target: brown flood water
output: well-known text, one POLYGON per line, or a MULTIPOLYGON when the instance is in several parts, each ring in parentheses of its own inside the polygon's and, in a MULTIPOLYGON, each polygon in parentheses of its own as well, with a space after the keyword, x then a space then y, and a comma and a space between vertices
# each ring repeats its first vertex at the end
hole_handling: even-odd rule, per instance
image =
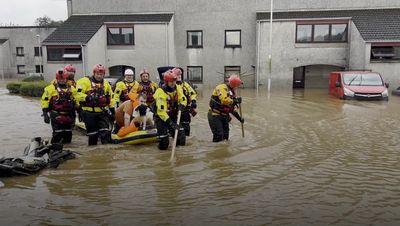
MULTIPOLYGON (((177 148, 177 163, 169 164, 170 151, 161 153, 155 144, 132 146, 111 144, 88 148, 86 137, 78 131, 74 132, 73 143, 65 148, 82 153, 77 158, 64 163, 57 169, 45 169, 35 176, 7 178, 0 178, 0 207, 1 225, 400 225, 400 166, 399 162, 400 138, 400 97, 391 96, 388 102, 342 101, 328 96, 327 90, 273 91, 269 98, 265 91, 261 91, 257 97, 255 90, 241 90, 245 123, 245 138, 241 137, 240 124, 234 119, 231 126, 230 141, 216 144, 211 142, 211 135, 207 120, 207 106, 211 90, 203 90, 199 98, 199 114, 192 120, 192 136, 188 137, 187 146, 177 148)), ((5 88, 0 88, 0 156, 20 156, 32 137, 37 136, 50 137, 51 131, 50 126, 42 122, 39 100, 9 95, 5 88)))

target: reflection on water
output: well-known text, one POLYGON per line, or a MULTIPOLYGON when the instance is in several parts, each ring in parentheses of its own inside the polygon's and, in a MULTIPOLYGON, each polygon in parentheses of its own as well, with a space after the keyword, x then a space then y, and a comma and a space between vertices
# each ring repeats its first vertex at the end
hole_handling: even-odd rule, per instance
MULTIPOLYGON (((400 170, 399 165, 400 97, 392 96, 388 102, 344 101, 329 96, 325 90, 272 91, 269 97, 262 89, 257 97, 256 90, 240 90, 243 100, 243 112, 245 119, 245 138, 241 137, 240 124, 233 119, 231 126, 231 136, 229 141, 216 144, 212 143, 206 115, 208 99, 212 90, 202 90, 199 101, 199 113, 193 121, 193 135, 188 138, 186 147, 177 146, 177 162, 171 165, 168 161, 170 152, 160 152, 155 144, 133 146, 121 145, 86 147, 87 138, 78 131, 74 132, 73 143, 66 148, 82 153, 77 159, 68 161, 55 170, 45 170, 34 176, 1 179, 0 202, 8 204, 1 207, 2 224, 8 225, 228 225, 398 225, 400 221, 400 170)), ((42 122, 39 100, 9 95, 4 88, 0 88, 0 98, 2 105, 0 139, 1 145, 0 156, 19 156, 32 136, 50 136, 51 128, 42 122)))

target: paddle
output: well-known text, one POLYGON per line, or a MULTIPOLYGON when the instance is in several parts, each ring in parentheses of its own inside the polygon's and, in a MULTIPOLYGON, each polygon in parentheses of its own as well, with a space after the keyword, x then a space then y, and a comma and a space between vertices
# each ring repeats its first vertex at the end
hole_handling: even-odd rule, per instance
MULTIPOLYGON (((243 138, 244 136, 244 124, 245 123, 241 122, 242 136, 243 138)), ((240 105, 239 103, 239 109, 240 117, 243 118, 242 113, 241 103, 240 105)))
POLYGON ((179 130, 181 114, 181 110, 178 111, 177 122, 177 128, 175 130, 174 139, 172 149, 171 155, 170 162, 174 161, 175 157, 175 151, 177 140, 179 130))

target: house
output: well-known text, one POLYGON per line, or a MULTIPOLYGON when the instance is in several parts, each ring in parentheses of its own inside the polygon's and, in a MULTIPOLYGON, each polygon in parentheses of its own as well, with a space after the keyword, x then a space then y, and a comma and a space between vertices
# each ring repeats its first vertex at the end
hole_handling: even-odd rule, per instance
POLYGON ((46 47, 44 51, 46 76, 52 76, 50 72, 67 63, 74 63, 78 69, 78 76, 89 75, 94 64, 102 63, 109 69, 106 75, 119 76, 125 68, 132 68, 138 71, 144 67, 149 69, 155 80, 156 66, 175 65, 185 68, 185 78, 200 86, 210 86, 223 82, 231 73, 240 73, 246 87, 265 85, 271 80, 272 88, 322 88, 327 86, 329 72, 333 70, 350 69, 370 69, 380 72, 387 82, 397 85, 396 72, 400 65, 397 61, 397 44, 400 40, 398 33, 400 1, 394 0, 366 1, 362 0, 349 1, 315 0, 279 0, 273 5, 272 36, 269 35, 271 0, 233 0, 229 1, 217 0, 213 1, 201 0, 150 0, 146 1, 130 0, 113 1, 99 0, 85 1, 67 0, 69 19, 42 43, 46 47))
POLYGON ((46 38, 49 34, 55 30, 55 27, 25 26, 9 26, 7 27, 0 27, 0 74, 1 78, 22 77, 28 76, 29 74, 36 73, 43 73, 43 58, 42 49, 40 45, 41 41, 46 38))

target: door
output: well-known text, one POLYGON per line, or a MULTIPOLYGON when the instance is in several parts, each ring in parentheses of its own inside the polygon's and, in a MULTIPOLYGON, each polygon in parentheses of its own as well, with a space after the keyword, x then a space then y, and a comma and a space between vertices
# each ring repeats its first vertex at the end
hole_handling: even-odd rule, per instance
POLYGON ((293 88, 299 88, 304 89, 305 85, 305 66, 300 66, 302 67, 297 67, 293 69, 293 88))

